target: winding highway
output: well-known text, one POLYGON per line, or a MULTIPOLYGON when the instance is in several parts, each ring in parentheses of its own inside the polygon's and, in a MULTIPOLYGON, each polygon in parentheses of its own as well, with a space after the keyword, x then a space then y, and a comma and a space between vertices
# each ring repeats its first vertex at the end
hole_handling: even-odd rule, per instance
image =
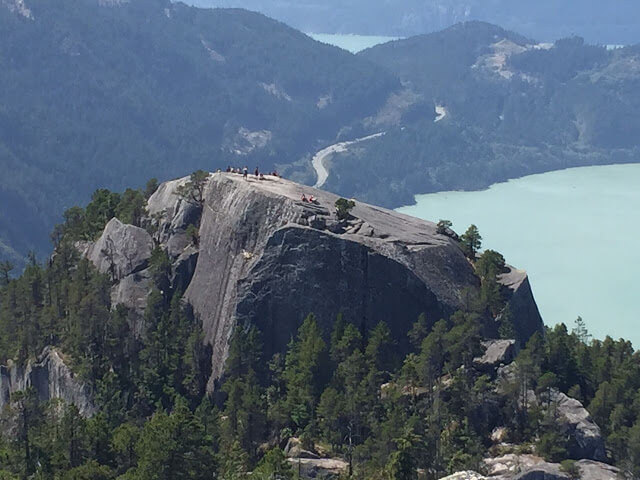
POLYGON ((329 176, 329 172, 325 163, 325 161, 335 154, 347 151, 348 147, 355 144, 368 140, 379 137, 385 134, 385 132, 381 132, 356 139, 351 141, 347 141, 334 144, 321 150, 315 154, 312 160, 312 165, 316 172, 317 178, 314 188, 319 188, 323 186, 329 176))

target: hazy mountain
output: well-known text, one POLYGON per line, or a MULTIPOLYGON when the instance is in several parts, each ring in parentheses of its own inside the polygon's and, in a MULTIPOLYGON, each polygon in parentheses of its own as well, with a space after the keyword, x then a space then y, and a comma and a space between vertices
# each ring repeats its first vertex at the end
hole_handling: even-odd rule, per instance
POLYGON ((470 22, 436 33, 392 42, 363 51, 358 55, 381 65, 399 76, 405 88, 405 97, 415 99, 397 126, 390 128, 379 127, 385 134, 334 156, 325 188, 375 203, 393 205, 412 202, 412 193, 457 189, 478 189, 508 178, 573 166, 640 161, 640 69, 640 49, 632 47, 612 51, 586 44, 578 36, 551 44, 540 44, 486 23, 470 22), (429 104, 438 106, 442 115, 436 123, 429 104))
POLYGON ((400 36, 405 37, 444 29, 456 23, 473 20, 481 20, 497 24, 533 37, 549 41, 577 34, 584 36, 590 42, 604 44, 628 44, 640 42, 640 4, 633 0, 616 0, 606 3, 595 0, 572 1, 542 0, 534 2, 523 0, 406 0, 399 2, 384 0, 373 1, 355 0, 347 2, 332 0, 321 2, 309 0, 191 0, 190 3, 206 6, 242 7, 262 12, 307 32, 342 33, 400 36))
POLYGON ((340 129, 376 111, 399 82, 382 69, 337 48, 321 44, 291 28, 256 13, 239 10, 203 10, 161 0, 138 0, 126 3, 91 0, 29 1, 7 0, 0 3, 0 170, 0 256, 16 258, 31 249, 44 252, 47 248, 47 235, 65 208, 87 201, 91 192, 100 186, 121 189, 126 185, 141 185, 154 174, 165 180, 201 168, 224 168, 230 161, 271 170, 275 163, 289 163, 316 147, 318 140, 333 140, 340 129))
POLYGON ((154 174, 165 180, 202 168, 224 168, 229 164, 278 170, 299 183, 316 184, 323 165, 329 174, 322 188, 391 208, 413 202, 413 194, 452 189, 478 189, 509 178, 571 166, 637 161, 640 157, 640 50, 634 47, 611 51, 586 44, 577 37, 546 45, 481 21, 460 24, 443 31, 388 43, 355 55, 314 41, 284 24, 244 10, 204 10, 160 0, 142 0, 120 4, 90 0, 57 2, 5 0, 0 6, 0 69, 0 169, 5 173, 0 179, 0 257, 18 259, 31 249, 47 252, 47 234, 66 208, 87 201, 93 189, 105 187, 120 190, 129 185, 140 186, 154 174), (365 138, 369 140, 329 148, 324 161, 311 162, 315 153, 337 143, 365 138))

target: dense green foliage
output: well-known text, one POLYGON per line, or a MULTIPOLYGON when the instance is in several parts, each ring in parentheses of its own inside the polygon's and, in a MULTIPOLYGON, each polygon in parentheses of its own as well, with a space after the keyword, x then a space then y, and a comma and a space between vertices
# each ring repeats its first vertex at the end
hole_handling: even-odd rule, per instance
MULTIPOLYGON (((481 353, 481 312, 502 310, 503 300, 490 294, 504 268, 504 257, 490 249, 478 256, 474 266, 482 284, 480 296, 469 307, 435 323, 431 329, 424 314, 418 318, 409 335, 413 348, 402 357, 385 322, 366 332, 337 317, 330 338, 324 339, 313 315, 307 317, 285 351, 265 359, 260 330, 250 325, 238 325, 231 340, 222 388, 224 397, 214 406, 204 393, 210 354, 204 350, 202 333, 180 293, 168 287, 168 260, 163 250, 155 249, 150 263, 154 287, 148 299, 143 332, 136 336, 131 330, 124 307, 111 308, 108 277, 101 275, 71 247, 64 235, 47 267, 31 261, 23 274, 0 287, 0 359, 22 362, 39 354, 46 345, 56 347, 90 388, 100 412, 88 420, 73 406, 54 401, 42 405, 33 389, 16 393, 0 418, 0 477, 5 478, 106 479, 206 479, 216 472, 224 479, 292 479, 297 475, 280 450, 291 436, 299 437, 303 447, 346 459, 352 478, 393 480, 402 479, 433 478, 462 469, 478 469, 483 456, 495 449, 488 437, 496 426, 505 426, 516 451, 535 449, 550 461, 567 460, 573 447, 558 419, 550 392, 557 389, 581 400, 605 432, 611 459, 629 472, 640 474, 640 357, 625 340, 592 340, 581 318, 571 333, 563 324, 532 337, 499 390, 494 389, 490 377, 474 367, 474 358, 481 353), (542 401, 535 407, 521 401, 528 390, 534 390, 542 401)), ((93 199, 101 204, 114 197, 102 192, 93 199)), ((570 473, 576 465, 564 461, 563 468, 570 473)))
POLYGON ((58 1, 34 0, 29 3, 32 21, 0 4, 0 71, 0 190, 0 258, 15 261, 32 249, 43 255, 49 249, 45 238, 64 209, 87 200, 96 187, 120 190, 129 185, 140 186, 154 174, 164 180, 180 176, 200 168, 214 170, 235 162, 259 166, 266 172, 277 163, 289 163, 316 147, 318 141, 334 140, 341 128, 375 112, 398 83, 393 75, 340 49, 316 42, 301 33, 258 14, 237 10, 200 10, 166 0, 139 0, 108 7, 97 1, 58 1), (270 131, 270 141, 263 147, 252 145, 247 132, 270 131), (326 98, 324 109, 317 106, 321 98, 326 98), (236 150, 246 153, 238 158, 236 150))
POLYGON ((339 198, 335 203, 336 213, 339 219, 342 220, 349 218, 350 212, 355 206, 355 202, 352 200, 348 200, 344 198, 339 198))

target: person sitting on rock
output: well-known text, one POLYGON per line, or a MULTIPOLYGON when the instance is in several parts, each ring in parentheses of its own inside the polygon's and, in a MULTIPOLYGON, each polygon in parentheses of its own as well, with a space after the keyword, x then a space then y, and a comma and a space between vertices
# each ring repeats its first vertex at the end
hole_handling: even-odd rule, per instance
POLYGON ((317 200, 312 196, 314 195, 310 195, 308 201, 311 203, 316 203, 317 200))
POLYGON ((304 193, 303 193, 301 198, 302 202, 308 202, 308 200, 304 193))
POLYGON ((229 165, 228 164, 226 171, 228 173, 232 172, 232 167, 229 165))
POLYGON ((265 180, 265 176, 261 173, 259 175, 259 180, 265 180))

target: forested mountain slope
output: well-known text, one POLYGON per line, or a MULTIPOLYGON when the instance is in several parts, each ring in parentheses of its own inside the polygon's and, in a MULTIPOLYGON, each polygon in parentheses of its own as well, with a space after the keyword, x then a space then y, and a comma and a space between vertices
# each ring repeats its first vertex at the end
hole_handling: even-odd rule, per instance
MULTIPOLYGON (((434 480, 461 470, 475 470, 494 480, 549 479, 616 480, 620 471, 634 476, 640 472, 640 357, 625 340, 592 340, 580 319, 571 334, 565 325, 544 329, 524 271, 509 267, 500 253, 488 249, 480 253, 481 237, 473 225, 459 238, 444 222, 438 225, 306 187, 274 176, 242 178, 241 174, 199 172, 189 177, 120 194, 100 189, 86 208, 76 208, 56 230, 56 248, 46 265, 32 260, 17 279, 0 275, 0 476, 9 480, 21 478, 115 480, 187 479, 284 480, 315 478, 372 480, 434 480), (301 201, 302 192, 318 198, 315 202, 301 201)), ((461 473, 451 479, 486 478, 477 473, 461 473)))
POLYGON ((300 155, 336 137, 340 129, 376 111, 398 83, 394 76, 340 49, 321 44, 284 25, 260 15, 240 10, 202 10, 162 0, 137 0, 132 2, 8 0, 0 2, 0 172, 0 256, 11 255, 3 243, 23 255, 31 248, 43 253, 47 248, 46 236, 65 208, 87 201, 90 193, 98 187, 123 189, 125 185, 141 185, 154 174, 165 180, 204 167, 223 167, 234 157, 238 163, 270 169, 277 163, 294 162, 300 155))
POLYGON ((354 0, 347 2, 332 0, 321 2, 313 0, 191 0, 187 3, 203 6, 242 7, 261 12, 307 32, 396 36, 407 37, 440 30, 461 22, 479 20, 497 24, 533 37, 550 41, 576 34, 584 35, 590 42, 602 44, 631 44, 640 42, 640 6, 632 0, 614 0, 607 5, 597 0, 583 0, 578 3, 552 0, 539 0, 535 2, 524 0, 405 0, 401 2, 354 0))
POLYGON ((584 44, 578 37, 544 45, 486 23, 470 22, 436 33, 388 43, 355 55, 314 41, 301 33, 258 14, 240 10, 204 10, 160 0, 139 0, 128 3, 87 0, 58 2, 5 0, 0 6, 0 28, 4 36, 0 49, 0 170, 0 257, 18 260, 33 248, 41 255, 47 251, 46 235, 65 209, 86 200, 97 187, 121 189, 126 185, 140 185, 153 174, 163 180, 201 168, 225 168, 228 164, 278 170, 295 181, 314 185, 327 171, 324 189, 390 208, 413 202, 413 194, 452 189, 476 189, 517 176, 573 166, 638 161, 640 139, 640 51, 636 46, 613 51, 584 44))
POLYGON ((421 100, 409 109, 398 128, 389 129, 386 134, 334 158, 325 188, 350 194, 374 203, 393 205, 412 202, 411 193, 456 189, 476 189, 517 176, 574 166, 636 161, 640 160, 640 69, 640 50, 636 47, 614 50, 588 45, 576 37, 549 44, 541 44, 488 24, 471 21, 437 33, 391 42, 363 51, 358 55, 385 67, 398 75, 406 88, 421 100), (420 103, 432 102, 443 113, 436 123, 425 113, 420 103))

